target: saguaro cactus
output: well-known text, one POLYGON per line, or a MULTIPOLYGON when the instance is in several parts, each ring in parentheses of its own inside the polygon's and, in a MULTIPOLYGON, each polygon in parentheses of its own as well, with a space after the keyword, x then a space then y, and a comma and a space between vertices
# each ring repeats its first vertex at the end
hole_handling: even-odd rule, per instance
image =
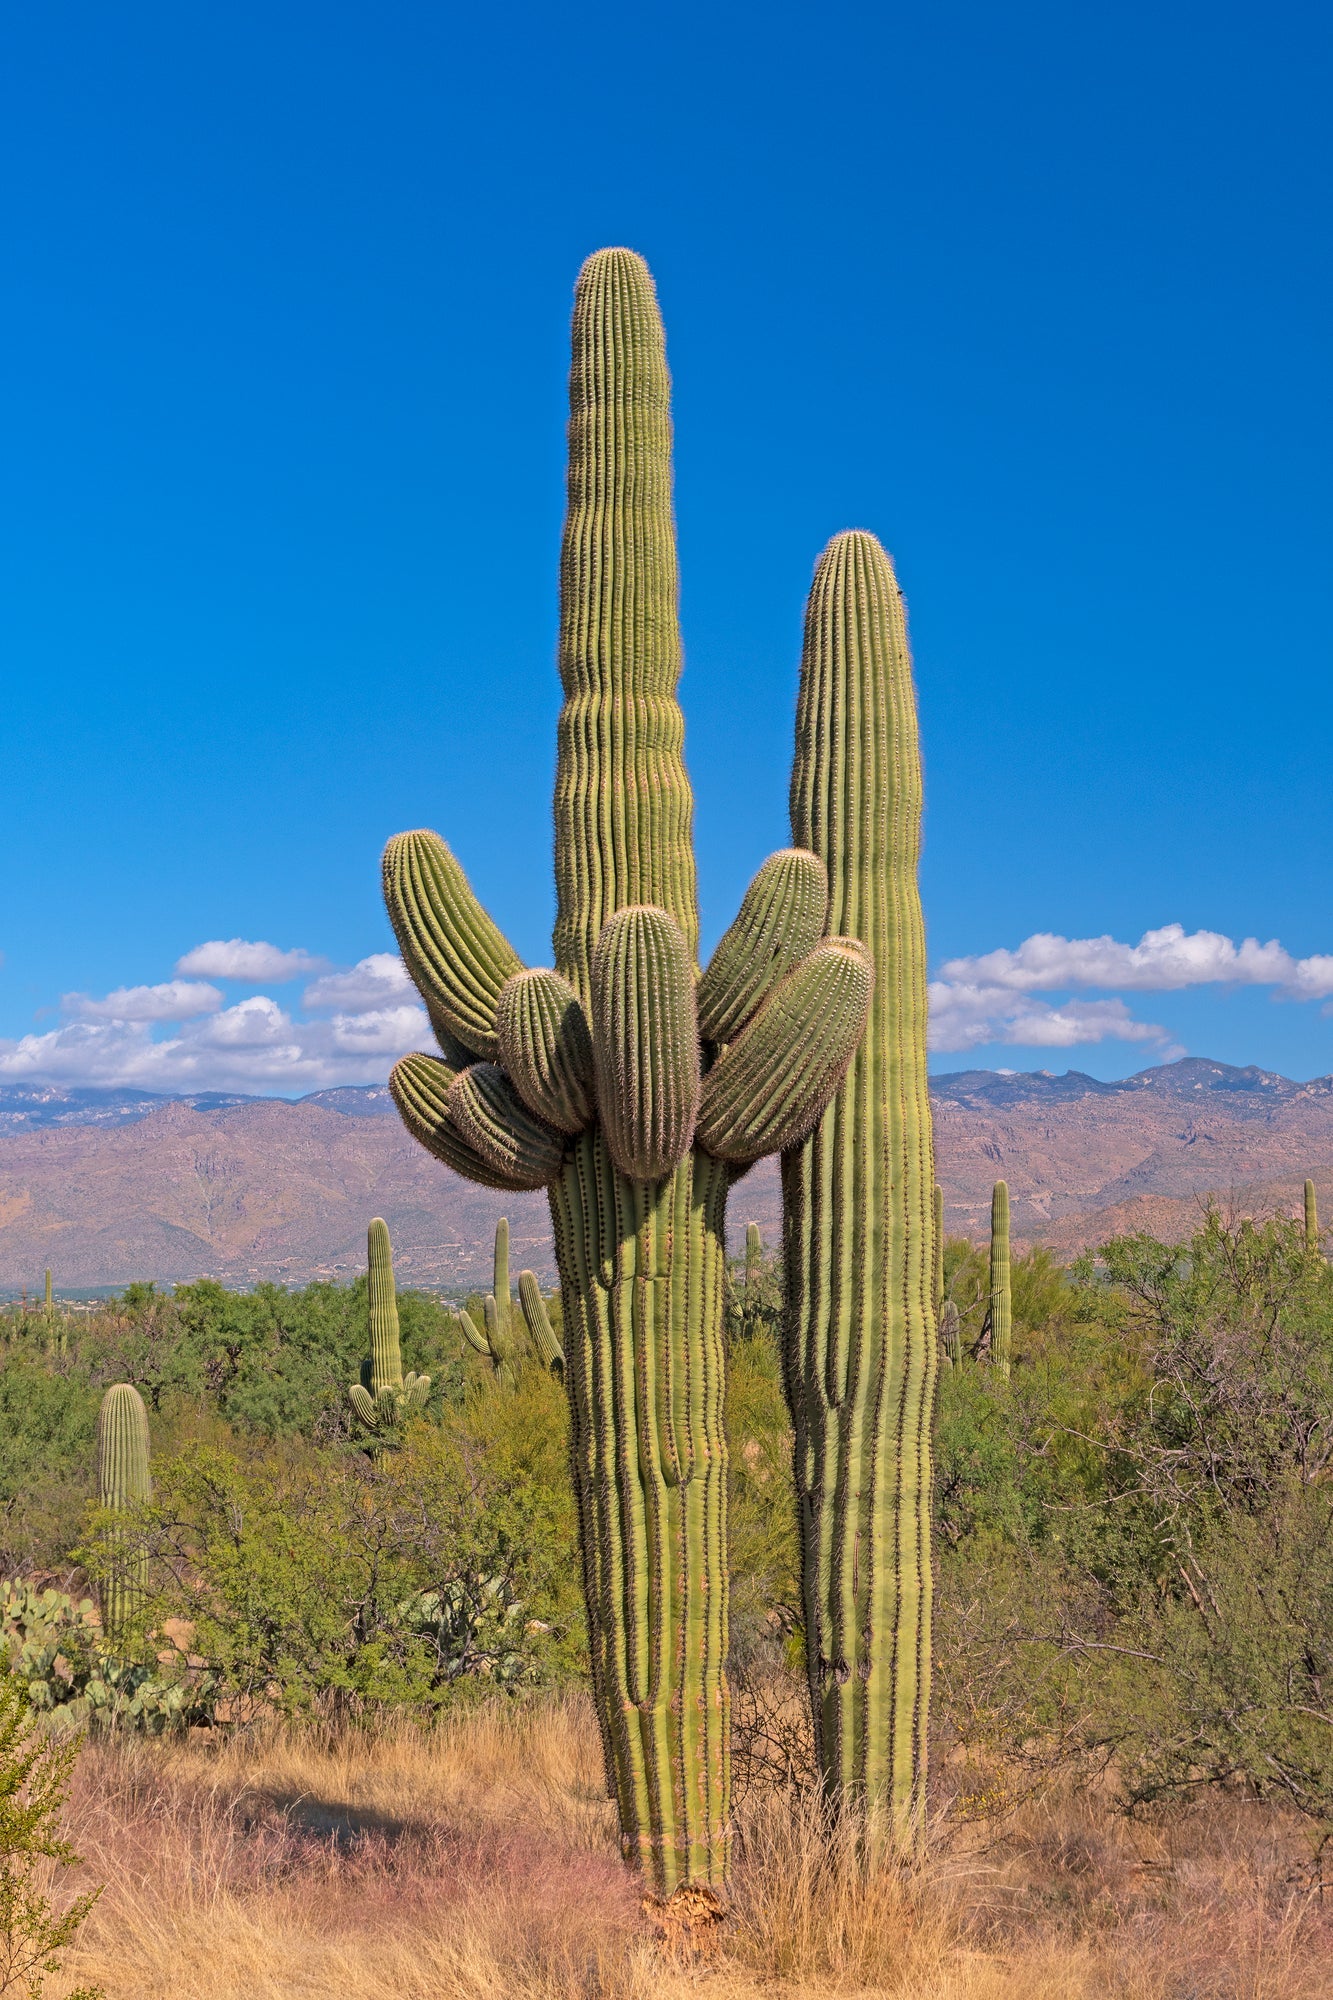
POLYGON ((368 1287, 371 1353, 362 1370, 362 1379, 349 1388, 349 1401, 362 1426, 380 1443, 396 1442, 406 1421, 423 1409, 431 1387, 429 1375, 403 1374, 392 1250, 387 1224, 380 1218, 374 1218, 368 1228, 368 1287))
POLYGON ((922 795, 915 698, 903 610, 890 559, 872 535, 839 534, 820 558, 807 608, 791 792, 792 836, 827 864, 831 924, 856 934, 873 957, 876 975, 869 1027, 843 1083, 809 1138, 783 1158, 787 1285, 786 1386, 794 1423, 808 1673, 820 1767, 831 1798, 860 1816, 869 1846, 917 1841, 924 1817, 930 1658, 930 1430, 938 1359, 933 1306, 933 1150, 926 1061, 926 960, 917 876, 922 795))
MULTIPOLYGON (((458 1328, 470 1346, 489 1361, 498 1378, 510 1388, 516 1383, 519 1352, 509 1272, 509 1223, 503 1216, 496 1225, 493 1264, 493 1291, 483 1300, 483 1324, 480 1328, 464 1308, 455 1315, 458 1328)), ((520 1307, 532 1342, 543 1367, 563 1374, 564 1355, 553 1330, 534 1274, 526 1271, 519 1274, 520 1307)))
POLYGON ((1005 1180, 994 1183, 992 1200, 989 1275, 989 1301, 986 1323, 989 1333, 989 1350, 991 1364, 1002 1378, 1008 1379, 1011 1370, 1012 1310, 1009 1193, 1005 1180))
POLYGON ((1303 1194, 1305 1243, 1310 1252, 1318 1252, 1320 1243, 1316 1190, 1314 1180, 1307 1179, 1304 1183, 1303 1194))
MULTIPOLYGON (((99 1410, 97 1433, 97 1463, 99 1495, 102 1508, 118 1513, 151 1499, 150 1446, 147 1412, 138 1391, 128 1383, 107 1388, 99 1410)), ((102 1589, 102 1623, 109 1646, 115 1651, 124 1645, 146 1582, 146 1554, 133 1546, 122 1528, 114 1527, 107 1543, 110 1573, 102 1589)))
POLYGON ((404 1057, 390 1084, 408 1128, 451 1167, 492 1187, 549 1189, 561 1283, 572 1442, 595 1697, 624 1854, 645 1868, 657 1893, 723 1890, 729 1853, 723 1300, 725 1195, 735 1170, 803 1136, 837 1084, 863 1029, 874 971, 857 941, 825 937, 825 873, 811 853, 784 853, 764 865, 701 981, 696 971, 697 921, 691 794, 683 763, 676 560, 671 503, 669 380, 653 283, 641 259, 622 249, 590 257, 576 287, 570 391, 568 502, 562 553, 559 665, 563 687, 555 786, 556 970, 525 971, 434 834, 399 835, 385 853, 385 895, 406 965, 423 994, 443 1055, 404 1057))

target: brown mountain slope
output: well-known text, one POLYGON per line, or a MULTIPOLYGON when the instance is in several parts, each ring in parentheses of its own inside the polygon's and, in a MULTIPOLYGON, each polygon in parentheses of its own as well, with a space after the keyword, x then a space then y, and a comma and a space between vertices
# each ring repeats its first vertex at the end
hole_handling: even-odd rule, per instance
MULTIPOLYGON (((214 1275, 232 1282, 350 1276, 364 1266, 366 1222, 376 1212, 389 1220, 402 1281, 463 1290, 487 1278, 495 1218, 510 1215, 516 1260, 549 1279, 553 1269, 545 1197, 495 1195, 450 1174, 407 1139, 382 1091, 335 1091, 304 1100, 111 1102, 112 1093, 14 1094, 0 1106, 0 1288, 34 1287, 49 1264, 63 1288, 214 1275)), ((1172 1237, 1189 1231, 1208 1192, 1246 1211, 1298 1210, 1302 1178, 1315 1177, 1326 1217, 1333 1221, 1333 1078, 1300 1085, 1273 1074, 1193 1060, 1108 1085, 1085 1077, 972 1072, 933 1080, 937 1151, 949 1232, 984 1237, 993 1179, 1008 1179, 1017 1240, 1046 1242, 1065 1255, 1125 1228, 1142 1226, 1172 1237)), ((780 1197, 775 1163, 765 1161, 738 1186, 732 1198, 733 1233, 754 1218, 771 1244, 780 1240, 780 1197)))

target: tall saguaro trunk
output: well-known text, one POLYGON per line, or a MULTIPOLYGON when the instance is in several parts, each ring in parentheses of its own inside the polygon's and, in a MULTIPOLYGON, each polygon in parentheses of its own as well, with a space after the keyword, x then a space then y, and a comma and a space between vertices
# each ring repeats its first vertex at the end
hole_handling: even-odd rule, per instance
MULTIPOLYGON (((600 1130, 584 1133, 549 1189, 565 1323, 566 1371, 594 1675, 609 1786, 618 1803, 623 1848, 668 1895, 684 1880, 722 1889, 729 1864, 726 1549, 727 1450, 723 1426, 722 1270, 727 1169, 693 1149, 666 1179, 644 1183, 619 1170, 600 1130)), ((639 259, 611 252, 585 267, 576 296, 572 335, 567 513, 561 567, 560 669, 565 699, 559 723, 555 798, 557 895, 556 968, 588 1003, 594 952, 607 919, 632 905, 658 906, 676 919, 693 958, 698 938, 691 791, 683 762, 684 721, 675 696, 681 667, 671 472, 670 381, 652 281, 639 259)))
POLYGON ((807 610, 791 792, 792 840, 816 852, 828 868, 830 928, 858 937, 874 956, 875 984, 867 1032, 838 1092, 809 1138, 783 1156, 784 1244, 787 1277, 786 1384, 795 1430, 808 1670, 820 1769, 830 1797, 862 1816, 870 1845, 915 1843, 924 1822, 932 1575, 930 1431, 937 1364, 933 1309, 933 1147, 927 1083, 925 944, 917 877, 922 795, 915 698, 903 609, 890 561, 874 537, 860 532, 836 536, 817 567, 807 610))

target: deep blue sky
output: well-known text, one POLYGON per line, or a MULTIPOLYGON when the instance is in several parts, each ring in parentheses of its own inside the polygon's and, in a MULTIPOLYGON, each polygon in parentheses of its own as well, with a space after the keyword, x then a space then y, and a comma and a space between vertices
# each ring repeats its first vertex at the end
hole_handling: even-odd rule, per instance
MULTIPOLYGON (((715 939, 763 853, 782 842, 802 599, 820 546, 841 526, 872 527, 894 554, 911 611, 927 764, 926 905, 932 963, 1017 946, 1038 930, 1135 942, 1151 926, 1278 939, 1296 958, 1333 951, 1330 752, 1330 14, 1320 5, 744 5, 473 9, 401 4, 49 5, 9 12, 0 35, 0 174, 6 193, 0 568, 5 804, 0 852, 0 1036, 54 1032, 60 995, 163 982, 193 945, 241 936, 351 964, 391 943, 378 901, 377 853, 400 825, 437 824, 525 958, 548 959, 556 588, 570 291, 581 258, 605 242, 641 249, 656 272, 674 375, 688 758, 695 786, 705 939, 715 939)), ((1333 1070, 1333 1017, 1262 985, 1126 993, 1164 1038, 1057 1048, 993 1043, 936 1059, 1124 1073, 1177 1048, 1309 1074, 1333 1070)))

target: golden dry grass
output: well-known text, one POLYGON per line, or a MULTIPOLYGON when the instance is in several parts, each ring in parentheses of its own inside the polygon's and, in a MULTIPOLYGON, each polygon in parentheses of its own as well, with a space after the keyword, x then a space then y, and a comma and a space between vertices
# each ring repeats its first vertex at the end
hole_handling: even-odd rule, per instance
POLYGON ((1154 1831, 1126 1826, 1085 1803, 1031 1810, 994 1849, 947 1841, 916 1879, 890 1871, 867 1883, 823 1839, 808 1810, 788 1792, 751 1795, 744 1808, 734 1911, 719 1955, 705 1968, 664 1963, 616 1853, 613 1824, 602 1797, 595 1734, 587 1708, 573 1699, 524 1710, 485 1709, 426 1734, 414 1730, 323 1739, 308 1733, 89 1746, 82 1759, 71 1824, 89 1878, 107 1885, 58 1986, 97 1981, 114 2000, 608 2000, 666 1999, 701 1986, 716 1999, 881 1994, 928 2000, 1315 2000, 1333 1990, 1333 1884, 1322 1907, 1309 1879, 1310 1841, 1290 1822, 1232 1805, 1154 1831))

